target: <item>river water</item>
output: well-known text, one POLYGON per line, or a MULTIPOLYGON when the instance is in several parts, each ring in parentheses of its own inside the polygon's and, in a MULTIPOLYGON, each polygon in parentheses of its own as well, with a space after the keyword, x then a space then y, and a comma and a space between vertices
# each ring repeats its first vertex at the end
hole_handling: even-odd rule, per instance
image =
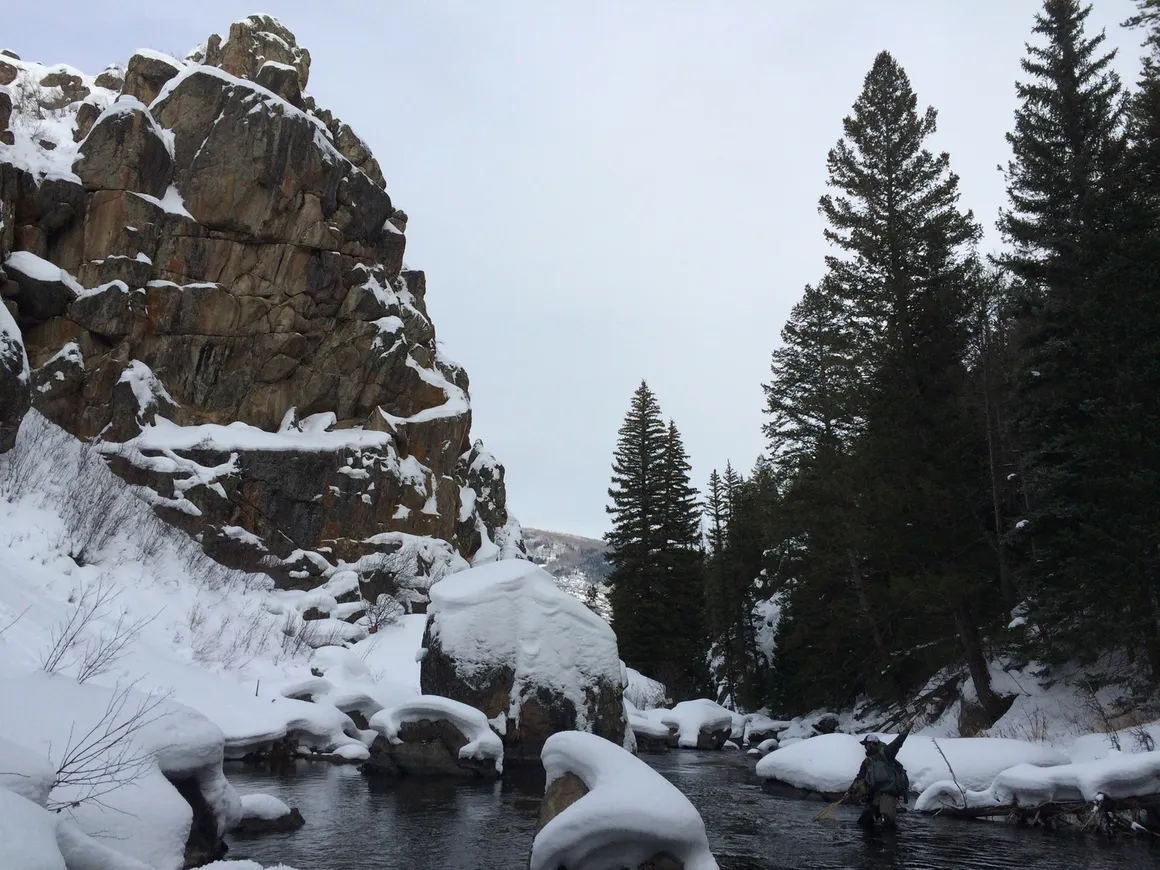
MULTIPOLYGON (((723 870, 837 870, 841 868, 918 870, 952 868, 1131 870, 1160 867, 1160 845, 1125 837, 1113 842, 1013 828, 1001 823, 931 819, 912 814, 902 817, 898 833, 864 833, 855 823, 857 811, 843 806, 830 821, 813 821, 823 805, 765 794, 752 772, 753 762, 738 753, 674 751, 667 754, 640 756, 684 792, 703 816, 712 850, 723 870)), ((369 782, 354 767, 300 762, 294 774, 275 775, 227 766, 228 775, 240 793, 265 792, 301 809, 307 825, 294 833, 230 840, 229 858, 252 858, 267 866, 282 862, 299 870, 525 870, 543 788, 543 776, 484 784, 408 778, 388 783, 369 782)))

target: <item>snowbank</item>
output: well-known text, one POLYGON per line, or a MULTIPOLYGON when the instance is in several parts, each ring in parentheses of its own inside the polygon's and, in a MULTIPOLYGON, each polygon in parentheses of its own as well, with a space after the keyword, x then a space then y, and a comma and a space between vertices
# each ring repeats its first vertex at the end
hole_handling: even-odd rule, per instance
POLYGON ((988 788, 976 791, 960 789, 953 780, 940 780, 924 789, 915 804, 915 810, 933 813, 945 806, 966 809, 1019 806, 1030 808, 1053 802, 1092 802, 1102 795, 1112 799, 1160 795, 1160 750, 1138 754, 1120 755, 1100 760, 1047 767, 1019 764, 999 773, 988 788))
POLYGON ((546 571, 526 560, 506 560, 477 567, 445 578, 431 588, 429 632, 444 654, 454 660, 458 674, 466 680, 507 666, 515 673, 508 716, 516 718, 525 699, 542 687, 555 690, 575 705, 578 729, 591 727, 586 717, 593 686, 621 687, 621 674, 615 634, 607 623, 572 596, 560 590, 546 571))
POLYGON ((241 818, 241 802, 221 771, 224 743, 223 732, 198 712, 157 696, 90 685, 60 675, 36 673, 0 681, 0 696, 6 699, 0 714, 0 732, 65 770, 50 796, 49 806, 67 806, 67 814, 85 834, 116 840, 116 850, 161 870, 180 869, 194 813, 170 780, 194 779, 217 821, 219 837, 241 818), (93 776, 95 767, 111 763, 113 771, 93 776))
POLYGON ((46 757, 39 756, 27 748, 0 736, 0 789, 7 789, 43 807, 47 802, 56 773, 55 769, 46 757))
POLYGON ((660 717, 661 724, 678 729, 678 745, 682 748, 697 748, 699 734, 709 734, 713 732, 724 731, 731 735, 734 730, 734 713, 708 699, 698 699, 679 703, 660 717))
POLYGON ((469 740, 458 752, 460 758, 489 759, 494 761, 496 772, 503 773, 503 748, 501 739, 491 728, 485 715, 475 708, 450 699, 428 695, 423 695, 376 714, 370 721, 371 728, 379 732, 393 745, 404 742, 397 735, 403 724, 425 720, 450 722, 469 740))
MULTIPOLYGON (((965 788, 982 789, 987 787, 999 773, 1014 765, 1024 763, 1043 767, 1066 764, 1068 760, 1062 753, 1045 745, 1024 741, 995 738, 949 738, 936 740, 928 737, 910 735, 903 746, 897 758, 907 770, 912 789, 921 792, 934 783, 949 777, 948 760, 958 780, 965 788), (945 762, 939 750, 947 756, 945 762)), ((828 794, 843 793, 851 786, 866 753, 860 742, 864 735, 835 734, 818 736, 776 749, 757 763, 756 774, 763 779, 772 779, 795 787, 828 794)), ((895 735, 878 734, 886 742, 895 735)))
POLYGON ((568 772, 578 776, 589 792, 549 821, 534 838, 529 870, 555 870, 563 865, 571 870, 605 870, 613 867, 636 866, 664 851, 681 861, 686 870, 717 870, 718 865, 709 851, 704 824, 695 808, 678 789, 644 763, 605 739, 583 732, 563 732, 552 735, 544 745, 542 756, 548 786, 568 772))
POLYGON ((670 734, 670 729, 657 718, 651 718, 642 713, 628 698, 627 693, 624 702, 625 711, 630 728, 635 735, 667 740, 670 734))

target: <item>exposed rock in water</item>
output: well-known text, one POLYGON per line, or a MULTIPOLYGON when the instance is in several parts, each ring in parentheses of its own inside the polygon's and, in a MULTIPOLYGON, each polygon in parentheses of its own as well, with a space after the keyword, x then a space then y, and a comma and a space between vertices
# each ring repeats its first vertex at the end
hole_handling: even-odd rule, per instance
MULTIPOLYGON (((146 50, 94 77, 5 57, 0 74, 76 120, 66 133, 21 146, 36 158, 0 168, 0 292, 20 327, 32 368, 32 404, 48 418, 80 438, 95 439, 117 473, 145 490, 159 515, 198 538, 207 553, 228 566, 267 573, 284 587, 309 588, 340 570, 353 569, 361 579, 360 598, 394 597, 408 608, 422 609, 431 583, 472 563, 524 556, 519 524, 507 514, 503 467, 472 437, 467 373, 441 353, 425 302, 424 273, 403 268, 406 216, 391 200, 378 164, 363 139, 306 95, 311 57, 290 32, 269 16, 250 16, 182 60, 146 50)), ((0 94, 0 135, 8 131, 6 94, 0 94)), ((0 372, 0 403, 17 403, 0 372)))
POLYGON ((297 807, 292 807, 287 814, 277 818, 269 819, 256 816, 249 816, 242 819, 234 829, 235 834, 251 836, 273 833, 284 833, 296 830, 305 825, 305 821, 297 807))
POLYGON ((434 721, 426 720, 404 723, 397 734, 402 743, 393 743, 382 736, 376 737, 370 749, 371 757, 360 769, 370 776, 394 776, 405 775, 446 777, 476 779, 493 779, 499 776, 492 759, 459 758, 459 750, 470 741, 453 723, 444 720, 434 721))

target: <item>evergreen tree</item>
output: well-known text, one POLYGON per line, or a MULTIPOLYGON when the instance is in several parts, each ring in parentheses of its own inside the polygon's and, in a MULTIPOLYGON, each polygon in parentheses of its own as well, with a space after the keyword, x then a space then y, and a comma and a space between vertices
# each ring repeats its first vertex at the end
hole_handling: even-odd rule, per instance
POLYGON ((664 538, 663 492, 665 484, 665 455, 668 448, 668 436, 655 396, 643 380, 631 399, 631 405, 618 434, 618 441, 613 463, 612 485, 608 491, 612 504, 607 508, 613 527, 604 537, 609 546, 606 557, 612 566, 607 581, 613 621, 622 658, 631 663, 642 663, 650 658, 656 630, 663 569, 659 556, 664 538))
MULTIPOLYGON (((1160 455, 1149 433, 1160 424, 1155 398, 1158 380, 1157 218, 1150 130, 1155 130, 1154 64, 1146 67, 1143 85, 1126 119, 1119 80, 1109 68, 1114 52, 1102 52, 1103 34, 1088 38, 1083 27, 1090 8, 1072 0, 1047 0, 1034 28, 1045 44, 1029 47, 1024 69, 1033 79, 1018 86, 1022 101, 1011 138, 1015 155, 1008 172, 1011 207, 999 224, 1016 251, 1007 261, 1023 282, 1017 286, 1019 355, 1015 431, 1021 456, 1026 509, 1010 540, 1020 554, 1019 573, 1036 627, 1034 653, 1045 660, 1092 662, 1115 646, 1148 662, 1153 680, 1160 677, 1160 547, 1154 493, 1160 478, 1160 455)), ((1142 3, 1142 22, 1154 21, 1155 4, 1142 3)))
POLYGON ((607 582, 621 657, 629 664, 667 684, 674 698, 695 696, 704 690, 706 679, 705 648, 704 572, 698 494, 689 481, 690 465, 676 425, 662 422, 659 403, 644 381, 634 395, 620 432, 614 459, 609 511, 613 529, 604 537, 610 546, 606 557, 612 566, 607 582))
POLYGON ((1103 33, 1089 38, 1083 28, 1091 7, 1076 0, 1045 0, 1043 10, 1036 15, 1034 31, 1046 44, 1027 44, 1022 69, 1029 78, 1015 86, 1021 103, 1015 114, 1015 130, 1006 135, 1014 154, 1006 173, 1010 208, 1002 212, 998 226, 1015 251, 1002 261, 1036 290, 1044 282, 1057 284, 1071 280, 1084 269, 1082 264, 1099 258, 1098 240, 1116 229, 1119 200, 1118 174, 1123 155, 1121 82, 1111 67, 1116 52, 1100 50, 1106 38, 1103 33))

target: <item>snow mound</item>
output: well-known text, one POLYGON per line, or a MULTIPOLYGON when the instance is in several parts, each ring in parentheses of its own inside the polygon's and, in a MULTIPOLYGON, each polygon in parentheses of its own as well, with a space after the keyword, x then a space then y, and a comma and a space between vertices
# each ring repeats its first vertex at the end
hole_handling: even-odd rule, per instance
MULTIPOLYGON (((913 790, 920 792, 949 776, 948 760, 960 784, 969 789, 985 789, 1000 772, 1021 763, 1043 767, 1066 764, 1069 759, 1053 748, 1026 741, 996 738, 941 738, 936 741, 931 737, 909 736, 898 754, 898 760, 906 769, 913 790)), ((866 753, 860 742, 863 736, 836 733, 809 738, 775 750, 758 762, 755 773, 763 779, 774 779, 791 786, 827 794, 840 794, 850 788, 866 753)), ((878 734, 886 742, 894 735, 878 734)))
POLYGON ((915 804, 915 810, 932 813, 945 806, 963 809, 1021 806, 1034 807, 1053 802, 1093 802, 1101 795, 1115 799, 1160 795, 1160 750, 1144 753, 1114 756, 1100 760, 1044 767, 1027 764, 1018 764, 998 774, 988 789, 974 791, 961 789, 951 780, 938 781, 924 789, 915 804))
POLYGON ((645 715, 625 696, 624 703, 625 711, 631 731, 637 735, 658 739, 668 739, 671 729, 655 718, 651 718, 645 715))
POLYGON ((678 730, 678 745, 682 748, 697 748, 698 734, 718 731, 728 731, 731 735, 735 729, 735 713, 707 699, 698 699, 679 703, 661 717, 661 723, 678 730))
POLYGON ((555 870, 563 865, 571 870, 601 870, 638 865, 664 851, 676 857, 687 870, 717 870, 718 865, 709 850, 704 824, 696 809, 678 789, 644 763, 611 742, 584 732, 559 732, 546 740, 541 756, 545 768, 547 787, 568 772, 578 776, 589 792, 548 822, 534 838, 529 870, 555 870))
POLYGON ((578 729, 586 727, 587 696, 596 682, 619 688, 622 678, 615 634, 609 625, 577 599, 558 588, 550 574, 527 560, 506 560, 483 565, 445 578, 431 588, 429 629, 444 653, 454 659, 458 672, 465 678, 506 666, 514 672, 510 715, 516 717, 524 698, 543 686, 556 690, 576 705, 578 729))
POLYGON ((429 695, 424 695, 375 714, 369 722, 371 728, 379 732, 392 744, 399 744, 403 742, 397 735, 403 724, 425 720, 450 722, 469 740, 459 751, 459 757, 494 761, 496 772, 503 773, 503 745, 498 735, 492 730, 485 715, 475 708, 450 699, 429 695))
POLYGON ((57 845, 56 830, 56 817, 28 799, 0 787, 0 834, 6 866, 23 870, 65 870, 66 865, 57 845))
POLYGON ((0 789, 7 789, 41 806, 46 805, 57 772, 46 757, 41 757, 27 748, 0 736, 0 789))

